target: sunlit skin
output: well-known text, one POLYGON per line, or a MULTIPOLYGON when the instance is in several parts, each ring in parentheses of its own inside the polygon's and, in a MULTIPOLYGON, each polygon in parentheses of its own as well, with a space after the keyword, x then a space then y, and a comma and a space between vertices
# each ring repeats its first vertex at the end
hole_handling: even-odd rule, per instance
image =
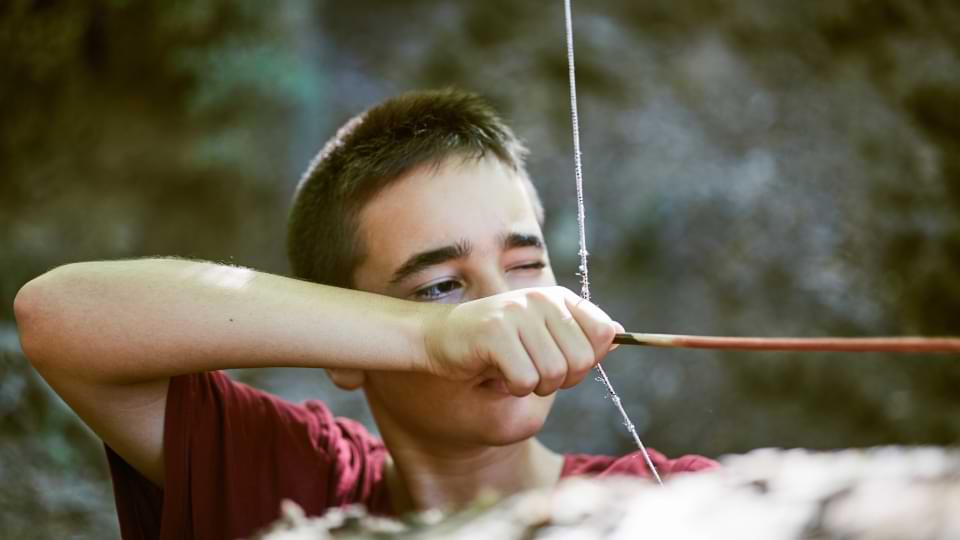
MULTIPOLYGON (((365 257, 354 275, 358 289, 405 299, 428 302, 459 303, 517 289, 556 285, 527 180, 495 159, 462 159, 454 156, 437 167, 421 166, 383 191, 363 209, 359 222, 365 257), (438 261, 404 276, 396 274, 414 255, 454 247, 438 261)), ((556 395, 515 397, 509 393, 495 370, 465 381, 455 381, 420 372, 368 372, 363 375, 339 370, 330 374, 345 388, 362 384, 383 437, 406 486, 404 495, 412 495, 416 502, 395 498, 397 505, 433 506, 458 500, 450 491, 462 491, 462 498, 472 497, 480 485, 512 492, 515 485, 547 485, 558 480, 562 459, 531 438, 541 429, 556 395)))
POLYGON ((354 274, 357 292, 209 262, 161 259, 78 263, 61 267, 32 280, 19 292, 14 305, 22 347, 37 370, 103 440, 157 486, 164 486, 164 416, 169 377, 230 368, 290 367, 325 368, 341 388, 364 389, 391 457, 385 471, 395 511, 463 507, 486 489, 506 494, 556 484, 563 460, 534 439, 544 422, 556 391, 579 384, 610 349, 615 332, 623 330, 596 306, 554 283, 529 182, 493 158, 464 160, 454 155, 437 167, 423 166, 398 179, 366 205, 359 217, 359 245, 365 255, 354 274))

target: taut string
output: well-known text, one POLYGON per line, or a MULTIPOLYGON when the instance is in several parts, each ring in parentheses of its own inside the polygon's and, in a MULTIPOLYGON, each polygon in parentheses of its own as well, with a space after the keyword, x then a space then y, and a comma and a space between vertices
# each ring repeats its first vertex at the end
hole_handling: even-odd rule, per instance
MULTIPOLYGON (((577 199, 579 242, 579 274, 581 282, 581 297, 590 302, 589 280, 586 243, 581 151, 580 152, 579 123, 576 88, 571 0, 564 0, 566 32, 566 38, 572 125, 577 199)), ((653 477, 659 485, 663 485, 659 474, 638 434, 610 380, 602 366, 597 363, 596 368, 599 374, 599 379, 606 387, 612 401, 622 416, 624 425, 632 436, 644 459, 653 477)))

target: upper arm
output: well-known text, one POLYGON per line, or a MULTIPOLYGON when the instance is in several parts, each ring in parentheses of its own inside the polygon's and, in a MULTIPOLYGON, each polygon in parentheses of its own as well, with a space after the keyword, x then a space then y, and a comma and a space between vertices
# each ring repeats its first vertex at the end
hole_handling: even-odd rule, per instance
POLYGON ((164 475, 163 447, 164 417, 169 378, 164 378, 134 383, 113 383, 101 382, 84 372, 94 368, 79 362, 70 362, 71 350, 56 346, 56 337, 63 334, 63 329, 50 321, 50 310, 43 311, 38 309, 48 295, 36 282, 46 279, 42 275, 22 288, 15 299, 14 307, 22 349, 37 371, 57 393, 103 441, 148 479, 162 487, 164 475))
POLYGON ((42 375, 53 388, 97 435, 120 456, 145 477, 158 486, 163 488, 164 472, 163 445, 165 413, 169 379, 125 385, 92 383, 41 371, 42 375))

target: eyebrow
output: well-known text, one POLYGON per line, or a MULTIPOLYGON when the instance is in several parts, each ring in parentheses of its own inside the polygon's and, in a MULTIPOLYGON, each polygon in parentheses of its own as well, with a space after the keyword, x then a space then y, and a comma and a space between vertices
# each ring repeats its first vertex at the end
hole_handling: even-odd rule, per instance
MULTIPOLYGON (((460 240, 454 244, 418 253, 411 256, 394 272, 389 283, 394 285, 428 268, 454 260, 468 257, 472 251, 472 246, 467 240, 460 240)), ((504 250, 528 247, 533 247, 539 249, 544 249, 544 242, 538 235, 512 232, 501 236, 501 244, 504 250)))
POLYGON ((540 249, 544 249, 544 243, 539 235, 513 232, 502 236, 501 243, 504 249, 507 250, 515 248, 532 247, 540 249))
POLYGON ((454 244, 414 254, 410 257, 394 272, 390 282, 391 285, 395 285, 410 276, 433 266, 468 256, 472 250, 471 244, 465 240, 461 240, 454 244))

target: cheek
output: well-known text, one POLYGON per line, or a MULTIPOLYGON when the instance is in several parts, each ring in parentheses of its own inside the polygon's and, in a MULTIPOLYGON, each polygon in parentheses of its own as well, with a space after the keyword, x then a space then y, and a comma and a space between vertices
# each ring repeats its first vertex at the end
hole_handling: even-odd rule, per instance
POLYGON ((388 421, 404 431, 426 438, 477 444, 496 445, 510 444, 533 436, 541 429, 553 402, 554 396, 542 397, 532 395, 522 398, 499 398, 474 385, 448 381, 428 375, 409 373, 368 373, 367 391, 373 409, 382 408, 377 421, 388 421))
POLYGON ((390 418, 406 428, 421 431, 426 427, 441 423, 461 406, 464 399, 469 393, 470 388, 461 383, 456 383, 437 377, 425 374, 396 372, 392 373, 376 372, 368 374, 367 391, 373 403, 377 403, 390 418))
POLYGON ((543 397, 532 394, 522 398, 510 398, 492 403, 485 407, 486 412, 480 422, 479 432, 483 434, 485 443, 493 445, 505 445, 521 441, 534 436, 541 430, 553 403, 554 395, 543 397))

